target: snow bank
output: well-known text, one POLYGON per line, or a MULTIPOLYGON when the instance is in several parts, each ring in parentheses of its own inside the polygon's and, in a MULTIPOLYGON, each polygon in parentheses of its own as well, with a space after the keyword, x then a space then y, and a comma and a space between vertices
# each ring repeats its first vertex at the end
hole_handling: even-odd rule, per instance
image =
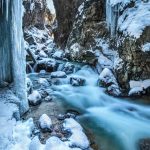
MULTIPOLYGON (((10 147, 12 143, 13 139, 12 135, 13 129, 16 123, 16 120, 13 118, 16 117, 19 119, 17 116, 18 114, 19 116, 19 111, 16 105, 11 103, 12 104, 7 103, 2 102, 3 98, 0 97, 0 150, 10 150, 10 147)), ((5 101, 5 98, 4 99, 5 101)))
POLYGON ((30 144, 29 149, 30 150, 44 150, 45 146, 46 145, 41 144, 41 143, 38 137, 37 136, 33 138, 30 144))
POLYGON ((33 130, 34 129, 34 125, 33 120, 31 117, 30 119, 23 123, 19 121, 18 123, 17 121, 17 123, 13 130, 13 144, 10 149, 11 150, 29 150, 29 147, 31 140, 30 138, 33 130))
POLYGON ((150 26, 150 2, 136 2, 135 6, 131 8, 127 8, 119 18, 118 21, 118 27, 119 31, 120 31, 124 33, 124 35, 128 35, 133 37, 135 38, 139 38, 143 32, 143 29, 144 31, 145 27, 150 26))
POLYGON ((129 93, 130 97, 132 95, 140 95, 145 93, 145 90, 149 88, 150 86, 150 79, 148 79, 146 80, 136 81, 132 80, 128 83, 130 84, 130 89, 129 93))
POLYGON ((71 148, 70 148, 63 142, 57 137, 53 136, 54 137, 50 137, 46 142, 45 150, 71 150, 71 148))
POLYGON ((70 119, 65 119, 64 123, 63 124, 64 129, 71 132, 73 134, 69 137, 69 141, 65 142, 71 147, 78 147, 82 149, 87 149, 89 146, 90 145, 88 140, 86 136, 83 131, 83 129, 80 124, 73 119, 74 118, 68 118, 70 119))

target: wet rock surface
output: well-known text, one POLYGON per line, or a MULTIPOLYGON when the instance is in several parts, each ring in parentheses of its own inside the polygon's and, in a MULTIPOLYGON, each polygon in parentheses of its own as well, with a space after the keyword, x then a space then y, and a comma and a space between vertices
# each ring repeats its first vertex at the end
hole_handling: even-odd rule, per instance
POLYGON ((139 144, 140 150, 149 150, 150 148, 150 139, 142 139, 144 140, 140 140, 139 144))

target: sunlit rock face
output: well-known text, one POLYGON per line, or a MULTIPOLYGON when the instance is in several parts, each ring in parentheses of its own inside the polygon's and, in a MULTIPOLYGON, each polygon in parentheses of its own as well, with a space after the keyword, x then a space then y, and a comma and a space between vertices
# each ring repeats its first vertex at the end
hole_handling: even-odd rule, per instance
POLYGON ((55 38, 55 42, 57 43, 59 47, 64 48, 65 48, 70 32, 71 32, 74 20, 75 17, 79 6, 83 1, 84 0, 53 0, 56 12, 57 26, 57 27, 54 33, 55 38))
MULTIPOLYGON (((0 54, 0 87, 1 89, 6 87, 7 86, 11 85, 11 89, 15 96, 19 98, 19 100, 20 100, 18 104, 20 111, 21 115, 22 114, 28 109, 28 105, 26 95, 26 88, 25 77, 26 79, 25 70, 25 54, 22 35, 22 2, 18 0, 9 1, 5 0, 1 0, 0 3, 0 54)), ((12 99, 11 102, 13 102, 12 99)), ((9 102, 9 97, 8 100, 9 102)))
POLYGON ((23 0, 24 11, 23 24, 24 27, 35 26, 40 29, 44 29, 44 25, 51 24, 49 23, 53 22, 54 18, 55 18, 55 14, 52 14, 51 10, 49 8, 46 0, 23 0))

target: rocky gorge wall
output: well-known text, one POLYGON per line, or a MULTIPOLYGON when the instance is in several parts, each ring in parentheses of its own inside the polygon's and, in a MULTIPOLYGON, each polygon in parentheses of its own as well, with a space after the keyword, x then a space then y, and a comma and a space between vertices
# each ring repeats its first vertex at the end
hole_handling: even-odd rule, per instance
POLYGON ((77 11, 79 6, 83 1, 83 0, 53 0, 56 11, 57 21, 57 27, 55 31, 54 30, 55 41, 59 47, 64 48, 65 48, 68 38, 72 29, 72 28, 77 11))
MULTIPOLYGON (((60 48, 64 50, 68 59, 72 61, 77 61, 87 63, 95 66, 100 74, 105 68, 110 69, 115 76, 119 85, 123 92, 128 92, 131 87, 130 81, 136 81, 145 80, 149 79, 150 73, 150 35, 149 37, 150 29, 150 12, 149 10, 150 2, 146 1, 138 0, 117 1, 111 0, 71 0, 73 1, 65 0, 53 0, 55 8, 56 15, 56 19, 53 26, 54 41, 56 45, 60 48)), ((23 1, 26 12, 24 18, 24 25, 30 24, 43 29, 45 23, 44 18, 47 8, 46 1, 36 1, 36 0, 29 5, 29 1, 23 1), (29 14, 36 19, 32 19, 28 18, 29 14), (31 10, 32 3, 34 3, 34 8, 35 9, 31 10)), ((142 84, 142 89, 146 89, 145 88, 142 84)))
MULTIPOLYGON (((130 88, 129 82, 132 80, 136 80, 137 81, 142 80, 149 79, 150 75, 150 49, 149 45, 150 41, 150 22, 149 24, 150 11, 147 9, 150 5, 149 1, 140 1, 142 0, 134 1, 126 1, 100 0, 85 0, 79 7, 77 13, 72 14, 67 17, 60 13, 58 18, 65 18, 66 21, 63 21, 63 25, 61 20, 57 19, 59 25, 58 26, 59 29, 65 27, 64 30, 59 30, 59 36, 63 35, 66 30, 67 34, 65 35, 65 39, 68 39, 66 45, 65 43, 66 48, 69 53, 69 59, 84 62, 90 63, 99 66, 100 70, 102 70, 106 67, 112 70, 116 77, 119 84, 122 89, 126 90, 130 88), (73 22, 72 27, 71 24, 68 25, 67 20, 74 18, 72 22, 73 22), (71 31, 67 28, 73 28, 71 31), (145 20, 142 21, 143 17, 145 20)), ((66 5, 68 4, 70 8, 75 5, 72 3, 68 3, 61 1, 66 5)), ((60 47, 64 40, 58 42, 56 36, 56 42, 60 47)), ((58 5, 55 13, 63 9, 58 5)), ((67 12, 70 14, 66 8, 63 12, 67 12)), ((72 10, 74 11, 77 9, 76 7, 72 10)))
POLYGON ((24 11, 23 22, 23 27, 26 28, 30 26, 35 26, 40 29, 44 29, 44 25, 46 25, 50 24, 53 20, 55 16, 53 15, 49 9, 48 9, 46 0, 23 0, 24 11))

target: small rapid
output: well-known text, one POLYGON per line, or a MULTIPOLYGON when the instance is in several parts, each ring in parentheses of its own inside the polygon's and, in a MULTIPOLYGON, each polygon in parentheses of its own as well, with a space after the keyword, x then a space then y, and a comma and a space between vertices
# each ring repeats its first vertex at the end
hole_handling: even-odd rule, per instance
POLYGON ((69 105, 73 108, 83 113, 79 118, 80 122, 86 127, 90 128, 96 138, 98 145, 100 142, 100 149, 109 150, 135 150, 139 149, 139 140, 144 139, 150 137, 150 108, 148 105, 140 104, 121 98, 115 98, 110 96, 105 93, 103 88, 97 86, 98 74, 91 68, 85 65, 82 69, 73 74, 69 75, 66 79, 62 79, 61 85, 56 85, 52 87, 54 91, 55 96, 59 97, 62 101, 66 103, 66 106, 69 105), (68 78, 72 76, 85 78, 86 82, 86 86, 73 86, 68 83, 68 78))

